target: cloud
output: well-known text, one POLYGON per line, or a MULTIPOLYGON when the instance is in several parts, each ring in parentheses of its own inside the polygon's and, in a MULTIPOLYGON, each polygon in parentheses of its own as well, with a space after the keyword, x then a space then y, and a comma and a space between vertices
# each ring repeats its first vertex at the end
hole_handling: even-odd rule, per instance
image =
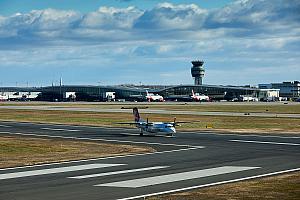
POLYGON ((166 71, 160 71, 161 77, 171 77, 169 71, 174 69, 173 75, 177 73, 182 74, 188 67, 187 62, 193 59, 206 59, 210 70, 216 74, 224 74, 223 80, 230 80, 230 70, 236 70, 234 74, 242 80, 248 70, 265 71, 264 77, 271 66, 280 68, 284 59, 284 73, 288 74, 289 69, 300 73, 295 67, 299 62, 300 38, 300 1, 296 0, 238 0, 222 8, 206 10, 195 4, 181 4, 161 3, 151 9, 141 10, 135 7, 122 8, 108 7, 101 7, 92 12, 82 13, 71 10, 58 10, 52 9, 36 10, 26 13, 19 13, 9 16, 0 16, 0 53, 1 68, 14 66, 27 67, 31 66, 48 67, 56 67, 77 66, 96 69, 108 66, 115 66, 110 70, 131 70, 135 72, 143 66, 150 69, 154 66, 162 66, 166 71), (175 63, 177 68, 173 69, 175 63), (293 69, 288 67, 293 65, 293 69))
POLYGON ((178 30, 187 29, 192 29, 199 28, 203 22, 206 16, 207 12, 206 10, 199 8, 196 4, 184 5, 175 5, 168 3, 162 3, 156 7, 151 10, 145 11, 142 16, 137 19, 135 23, 135 28, 148 29, 154 29, 173 30, 180 29, 178 30))
POLYGON ((263 0, 238 0, 221 9, 213 10, 215 11, 210 12, 205 22, 204 28, 225 28, 242 29, 253 30, 254 33, 260 34, 264 31, 286 30, 287 27, 294 27, 299 26, 300 20, 300 1, 296 0, 287 1, 281 0, 275 0, 271 1, 263 0))
POLYGON ((88 28, 103 29, 128 29, 132 27, 133 23, 142 13, 142 11, 134 7, 130 7, 123 9, 116 8, 112 7, 100 7, 97 11, 89 13, 83 16, 83 18, 80 23, 81 28, 82 27, 88 28))
POLYGON ((49 9, 44 10, 34 10, 29 13, 21 14, 22 13, 17 13, 11 16, 4 19, 1 24, 1 29, 7 29, 13 32, 12 36, 18 35, 21 36, 29 32, 33 32, 38 33, 41 31, 55 31, 63 29, 68 29, 72 28, 72 23, 73 23, 80 18, 80 15, 74 11, 68 11, 49 9))
POLYGON ((151 9, 143 11, 134 7, 123 8, 105 7, 101 7, 96 11, 83 14, 70 10, 57 10, 53 9, 39 10, 34 10, 28 13, 17 13, 8 17, 0 17, 0 43, 5 43, 3 39, 10 40, 10 44, 14 46, 13 41, 18 44, 32 40, 43 43, 50 43, 64 40, 78 42, 85 42, 89 39, 97 43, 109 41, 166 40, 195 40, 226 36, 231 37, 250 37, 254 35, 263 36, 278 34, 279 36, 284 34, 295 35, 299 35, 300 16, 299 12, 300 8, 300 2, 295 0, 288 1, 280 0, 269 1, 265 0, 241 0, 230 4, 224 8, 212 10, 203 9, 194 4, 188 4, 176 5, 169 3, 162 3, 151 9))

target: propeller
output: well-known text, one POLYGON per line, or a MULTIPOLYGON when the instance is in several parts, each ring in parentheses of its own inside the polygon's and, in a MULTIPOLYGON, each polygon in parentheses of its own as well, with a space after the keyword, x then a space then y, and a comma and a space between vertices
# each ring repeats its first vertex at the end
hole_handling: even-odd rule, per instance
POLYGON ((147 116, 146 127, 147 130, 149 123, 149 118, 147 116))
POLYGON ((179 126, 181 125, 177 124, 176 119, 176 117, 174 117, 173 123, 173 127, 179 126))

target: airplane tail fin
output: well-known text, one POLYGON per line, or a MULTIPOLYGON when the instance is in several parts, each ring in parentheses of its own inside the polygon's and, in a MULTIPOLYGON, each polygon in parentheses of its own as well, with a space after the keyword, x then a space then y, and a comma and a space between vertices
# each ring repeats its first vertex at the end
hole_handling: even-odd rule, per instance
POLYGON ((194 90, 192 88, 192 96, 195 96, 194 90))
POLYGON ((149 107, 121 107, 121 109, 132 109, 133 111, 134 121, 137 122, 144 122, 144 121, 140 116, 138 109, 138 108, 142 109, 146 109, 149 107))
POLYGON ((135 122, 139 122, 140 120, 140 115, 137 107, 134 107, 133 109, 133 113, 135 122))

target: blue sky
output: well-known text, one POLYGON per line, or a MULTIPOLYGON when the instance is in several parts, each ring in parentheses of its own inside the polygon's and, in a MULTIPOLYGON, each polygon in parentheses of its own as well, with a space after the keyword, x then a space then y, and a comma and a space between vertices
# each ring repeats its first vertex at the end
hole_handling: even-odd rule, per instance
POLYGON ((145 0, 91 0, 87 1, 77 0, 46 0, 42 1, 26 0, 0 0, 0 86, 26 86, 28 81, 29 86, 49 85, 53 82, 57 83, 62 75, 65 84, 81 84, 104 85, 128 83, 137 84, 193 84, 190 72, 190 60, 197 59, 204 60, 206 69, 204 84, 240 85, 299 80, 300 74, 300 12, 300 2, 296 0, 239 0, 235 1, 223 0, 175 0, 171 1, 145 0))
MULTIPOLYGON (((89 1, 81 0, 20 0, 0 0, 0 13, 3 15, 10 15, 19 12, 29 12, 32 10, 37 10, 51 8, 56 9, 71 10, 75 10, 84 13, 94 11, 100 7, 100 6, 119 7, 125 8, 129 6, 133 6, 137 7, 141 9, 149 9, 155 7, 159 3, 166 1, 154 0, 87 0, 89 1)), ((193 3, 198 5, 204 8, 216 8, 223 7, 233 0, 173 0, 171 1, 167 1, 176 4, 189 4, 193 3)))

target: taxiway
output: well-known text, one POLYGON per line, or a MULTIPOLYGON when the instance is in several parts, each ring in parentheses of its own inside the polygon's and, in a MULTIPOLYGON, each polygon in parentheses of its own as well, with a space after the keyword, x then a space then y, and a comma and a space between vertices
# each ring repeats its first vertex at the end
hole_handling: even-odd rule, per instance
POLYGON ((267 176, 300 170, 300 136, 287 135, 281 136, 242 135, 194 132, 177 133, 175 137, 162 137, 138 136, 138 130, 133 129, 107 128, 84 126, 76 126, 10 122, 0 122, 0 134, 7 135, 21 135, 82 140, 139 145, 148 145, 155 148, 158 152, 100 158, 24 167, 0 169, 0 199, 83 199, 135 199, 153 195, 198 188, 267 176))

